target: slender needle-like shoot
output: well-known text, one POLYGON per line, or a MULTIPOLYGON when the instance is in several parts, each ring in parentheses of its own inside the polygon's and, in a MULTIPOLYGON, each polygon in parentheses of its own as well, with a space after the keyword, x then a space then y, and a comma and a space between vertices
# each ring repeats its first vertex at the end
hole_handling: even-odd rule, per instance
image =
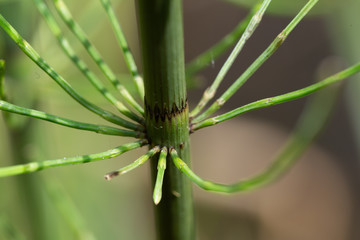
POLYGON ((4 17, 0 13, 0 25, 4 30, 14 41, 24 53, 46 73, 58 84, 75 100, 89 110, 93 112, 108 121, 130 129, 137 130, 142 130, 143 127, 127 121, 107 111, 102 109, 96 105, 88 101, 81 96, 73 89, 69 83, 50 66, 46 63, 29 43, 23 39, 17 31, 8 23, 4 17))
POLYGON ((117 39, 120 47, 124 55, 125 61, 130 72, 136 85, 139 96, 142 101, 144 100, 144 83, 142 78, 139 74, 138 69, 133 56, 131 52, 120 24, 116 16, 112 6, 110 0, 101 0, 101 2, 106 11, 117 39))
POLYGON ((0 60, 0 99, 5 100, 7 99, 5 92, 4 86, 5 72, 5 61, 1 59, 0 60))
POLYGON ((139 138, 144 138, 144 132, 139 132, 121 129, 115 128, 113 127, 86 123, 75 121, 43 112, 35 110, 14 105, 5 101, 0 100, 0 110, 14 113, 43 120, 47 121, 61 125, 77 129, 91 131, 102 134, 110 135, 125 136, 139 138))
POLYGON ((207 67, 208 65, 219 57, 232 46, 236 43, 244 32, 250 21, 252 17, 259 9, 262 4, 258 3, 253 6, 246 18, 239 23, 234 29, 234 30, 221 39, 221 40, 209 49, 202 53, 186 65, 186 77, 191 78, 200 71, 207 67))
POLYGON ((74 157, 64 158, 52 160, 48 160, 40 162, 31 162, 31 163, 12 166, 0 168, 0 177, 5 177, 27 173, 35 172, 49 168, 75 164, 85 163, 103 160, 115 157, 120 155, 128 151, 138 148, 147 144, 147 140, 140 140, 135 142, 126 144, 110 150, 104 152, 74 157))
POLYGON ((263 1, 260 7, 253 16, 245 30, 240 39, 233 50, 220 70, 214 81, 210 87, 206 89, 200 101, 196 107, 191 111, 190 116, 195 117, 205 106, 214 96, 219 86, 222 81, 240 52, 247 41, 252 35, 259 24, 265 12, 271 1, 272 0, 263 0, 263 1))
POLYGON ((297 159, 303 154, 314 139, 320 133, 329 117, 339 91, 339 88, 333 88, 320 92, 313 97, 306 106, 294 131, 280 153, 266 170, 254 177, 237 182, 237 183, 228 185, 216 183, 203 179, 194 173, 189 167, 189 166, 180 159, 175 149, 171 149, 170 152, 172 159, 177 168, 187 176, 187 177, 201 188, 211 191, 225 193, 233 193, 254 190, 269 184, 277 180, 296 163, 297 159))
POLYGON ((127 102, 129 104, 135 109, 142 115, 144 115, 144 111, 142 107, 138 104, 132 96, 127 90, 124 85, 121 84, 109 66, 107 65, 98 51, 92 44, 89 40, 86 34, 79 25, 73 18, 64 1, 60 0, 53 0, 56 9, 59 14, 63 20, 78 39, 82 44, 94 61, 98 66, 110 82, 117 88, 121 95, 127 102))
POLYGON ((153 194, 153 200, 155 204, 156 205, 158 205, 160 203, 162 196, 162 190, 163 182, 166 166, 166 160, 168 152, 167 147, 163 147, 161 150, 158 162, 157 170, 157 175, 154 189, 153 194))
POLYGON ((228 99, 248 80, 267 59, 280 47, 287 37, 296 26, 306 15, 313 7, 319 0, 310 0, 300 11, 296 16, 289 24, 274 40, 268 47, 250 66, 221 96, 221 97, 216 100, 207 110, 195 118, 193 122, 198 122, 203 120, 211 115, 216 111, 222 106, 223 106, 228 99))
POLYGON ((158 146, 156 146, 154 147, 144 155, 139 158, 132 163, 120 169, 109 173, 104 176, 104 177, 106 180, 110 180, 115 177, 126 173, 142 165, 150 158, 160 151, 160 147, 158 146))
POLYGON ((211 126, 230 119, 244 113, 248 112, 252 110, 263 108, 298 99, 306 96, 319 90, 332 84, 336 83, 349 77, 355 74, 360 72, 360 62, 346 69, 323 80, 319 82, 298 90, 281 95, 274 97, 267 98, 253 102, 218 116, 204 120, 198 123, 195 123, 192 127, 193 131, 206 127, 211 126))
POLYGON ((50 29, 59 42, 60 46, 65 53, 92 84, 99 92, 123 114, 133 120, 141 124, 145 124, 143 118, 130 111, 125 105, 114 97, 106 88, 98 78, 88 67, 85 62, 80 59, 71 46, 68 41, 64 36, 60 27, 57 23, 54 17, 45 3, 44 0, 34 0, 37 7, 40 13, 42 14, 50 29))

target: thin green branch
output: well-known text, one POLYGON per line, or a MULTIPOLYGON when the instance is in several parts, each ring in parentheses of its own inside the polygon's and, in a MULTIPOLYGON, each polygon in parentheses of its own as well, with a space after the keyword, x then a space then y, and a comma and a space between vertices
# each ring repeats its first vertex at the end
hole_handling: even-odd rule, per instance
POLYGON ((140 132, 132 131, 105 126, 101 125, 85 123, 80 122, 71 120, 57 116, 47 113, 35 110, 14 105, 5 101, 0 100, 0 110, 14 113, 30 117, 36 118, 54 123, 65 126, 77 129, 91 131, 101 134, 113 135, 120 136, 125 136, 139 138, 144 138, 144 133, 140 132))
POLYGON ((287 37, 296 26, 306 15, 319 0, 309 0, 309 1, 289 24, 274 40, 268 47, 250 66, 221 96, 221 97, 216 100, 207 110, 194 119, 194 122, 199 122, 203 120, 208 117, 216 111, 222 106, 223 106, 228 99, 247 81, 257 70, 281 45, 287 37))
POLYGON ((85 62, 80 59, 72 48, 68 41, 64 36, 61 29, 57 23, 54 17, 45 3, 44 0, 34 0, 35 3, 39 11, 43 16, 49 27, 52 32, 57 39, 62 49, 71 60, 93 85, 99 92, 123 114, 133 120, 139 122, 137 123, 143 124, 144 122, 143 118, 140 117, 132 112, 121 102, 114 97, 105 87, 97 77, 88 67, 85 62))
POLYGON ((8 23, 4 17, 0 13, 0 25, 4 30, 15 42, 26 55, 54 80, 75 100, 83 106, 89 110, 95 113, 103 118, 108 121, 130 129, 137 130, 142 130, 143 127, 127 121, 107 111, 102 109, 94 104, 88 101, 78 94, 64 78, 60 75, 50 66, 40 56, 27 41, 25 41, 15 29, 8 23))
POLYGON ((109 173, 104 176, 106 180, 110 180, 115 177, 126 173, 142 165, 153 156, 160 151, 160 147, 158 146, 156 146, 154 147, 144 155, 140 157, 132 163, 120 169, 109 173))
POLYGON ((158 205, 160 203, 162 196, 162 190, 163 182, 166 166, 166 160, 168 152, 167 147, 163 147, 161 150, 158 162, 157 170, 157 175, 154 189, 153 194, 153 200, 155 204, 156 205, 158 205))
POLYGON ((218 116, 208 119, 202 121, 193 125, 192 128, 193 131, 206 127, 211 126, 230 119, 239 115, 253 110, 267 107, 294 100, 304 97, 319 90, 332 84, 336 83, 349 77, 359 72, 360 72, 360 62, 356 64, 315 84, 313 84, 307 87, 294 91, 274 97, 267 98, 253 102, 218 116))
POLYGON ((216 77, 214 81, 210 87, 206 89, 200 101, 196 107, 191 111, 190 116, 194 117, 199 114, 209 101, 214 97, 217 90, 219 86, 222 81, 245 44, 254 32, 259 24, 265 12, 271 1, 272 0, 263 0, 260 7, 252 17, 250 21, 240 39, 229 56, 216 77))
POLYGON ((144 111, 142 107, 136 102, 132 96, 127 90, 119 81, 109 66, 105 62, 98 51, 91 43, 88 38, 86 34, 79 25, 73 18, 65 3, 61 0, 53 0, 56 9, 59 14, 63 20, 78 39, 82 44, 94 61, 98 66, 110 82, 117 88, 121 95, 127 102, 129 104, 135 109, 142 115, 144 115, 144 111))
POLYGON ((237 183, 228 185, 216 183, 203 179, 194 173, 187 164, 182 161, 177 154, 176 150, 172 149, 170 151, 173 161, 177 168, 187 176, 187 177, 201 188, 211 191, 225 193, 243 192, 257 189, 266 185, 268 185, 279 179, 286 171, 292 167, 300 156, 304 153, 311 143, 321 131, 329 117, 337 96, 339 88, 333 88, 320 92, 313 97, 306 106, 304 111, 294 131, 280 153, 266 170, 254 177, 237 182, 237 183))
POLYGON ((5 61, 1 59, 0 60, 0 99, 5 100, 7 99, 5 92, 4 85, 5 69, 5 61))
POLYGON ((142 78, 139 74, 138 69, 133 56, 131 52, 127 42, 124 34, 122 30, 119 22, 116 16, 112 6, 110 0, 101 0, 101 2, 108 16, 115 34, 118 41, 120 47, 124 55, 124 58, 128 68, 133 78, 135 84, 137 88, 138 93, 142 102, 144 99, 144 83, 142 78))
POLYGON ((244 32, 254 14, 258 11, 261 5, 262 4, 258 3, 253 6, 246 18, 241 21, 234 29, 234 30, 221 39, 220 41, 209 49, 202 53, 186 65, 186 74, 187 78, 191 78, 200 71, 205 68, 213 61, 219 57, 234 44, 236 43, 244 32))
POLYGON ((66 158, 62 158, 54 160, 48 160, 40 162, 31 162, 31 163, 12 166, 0 168, 0 177, 5 177, 22 174, 34 172, 49 168, 75 164, 85 163, 97 161, 115 157, 120 155, 128 151, 138 148, 147 144, 147 140, 140 140, 135 142, 126 144, 110 150, 104 152, 86 155, 74 157, 66 158))

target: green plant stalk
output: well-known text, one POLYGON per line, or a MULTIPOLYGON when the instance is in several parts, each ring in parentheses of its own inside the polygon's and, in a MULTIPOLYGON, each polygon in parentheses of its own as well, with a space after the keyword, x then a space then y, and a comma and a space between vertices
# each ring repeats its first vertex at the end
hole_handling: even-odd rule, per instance
MULTIPOLYGON (((334 49, 342 58, 344 57, 350 62, 359 60, 360 53, 359 43, 360 41, 359 20, 359 15, 355 13, 360 9, 360 2, 356 0, 352 0, 344 4, 339 11, 334 12, 334 14, 329 14, 326 19, 327 21, 327 27, 330 34, 334 49)), ((360 157, 360 116, 359 105, 360 97, 359 93, 360 87, 360 77, 358 74, 346 87, 346 93, 347 107, 349 114, 353 133, 356 139, 356 149, 358 153, 357 158, 359 161, 360 157)))
POLYGON ((14 41, 24 53, 46 73, 59 85, 63 88, 63 90, 71 96, 75 100, 83 106, 101 117, 108 121, 130 129, 137 130, 142 130, 143 127, 127 121, 107 111, 102 109, 96 105, 88 101, 81 96, 74 90, 68 82, 51 67, 46 63, 27 41, 25 41, 17 31, 8 23, 4 17, 0 13, 0 25, 4 30, 14 41))
POLYGON ((5 61, 1 59, 0 60, 0 99, 5 100, 6 100, 6 96, 4 88, 4 84, 5 70, 5 61))
POLYGON ((244 32, 238 42, 218 73, 214 81, 209 88, 206 89, 200 101, 196 107, 191 111, 190 116, 194 117, 199 114, 209 101, 214 97, 217 90, 222 81, 237 57, 243 48, 245 44, 254 32, 261 21, 264 14, 271 1, 272 0, 263 0, 260 7, 252 17, 244 32))
POLYGON ((125 105, 114 97, 106 88, 101 82, 98 78, 88 67, 85 62, 78 57, 66 38, 64 36, 60 27, 57 23, 54 17, 47 6, 43 0, 34 0, 35 3, 39 11, 42 15, 47 23, 51 31, 57 39, 60 46, 65 53, 98 91, 112 104, 123 114, 133 120, 139 122, 137 123, 143 124, 143 119, 129 110, 125 105))
POLYGON ((67 224, 71 229, 78 240, 94 240, 96 239, 94 235, 90 229, 86 225, 86 221, 75 204, 67 193, 60 184, 47 176, 43 181, 45 188, 47 194, 51 200, 53 205, 57 208, 58 211, 62 216, 67 224))
POLYGON ((111 4, 110 0, 100 0, 102 4, 105 9, 110 21, 116 37, 118 41, 120 47, 124 55, 125 61, 130 72, 133 78, 135 84, 137 88, 138 93, 142 102, 144 99, 144 85, 142 77, 140 76, 133 56, 128 45, 124 34, 122 30, 119 22, 116 17, 115 13, 111 4))
POLYGON ((17 227, 15 224, 12 224, 8 217, 3 213, 0 216, 0 237, 1 239, 18 240, 24 240, 28 239, 17 227))
POLYGON ((47 113, 35 110, 14 105, 5 101, 0 100, 0 110, 18 114, 31 117, 36 118, 54 123, 65 126, 77 129, 91 131, 102 134, 133 137, 140 138, 144 138, 144 133, 140 132, 133 131, 115 128, 113 127, 94 124, 84 123, 72 120, 57 116, 47 113))
POLYGON ((319 134, 324 127, 329 117, 337 98, 340 88, 336 87, 318 93, 309 100, 296 126, 294 131, 289 138, 282 150, 267 169, 253 177, 229 185, 217 183, 203 179, 194 173, 189 166, 181 160, 174 149, 170 150, 171 157, 174 163, 180 171, 181 171, 190 179, 201 188, 205 190, 224 193, 231 193, 251 191, 272 183, 277 180, 287 172, 291 168, 319 134))
MULTIPOLYGON (((137 11, 142 52, 145 93, 145 119, 148 139, 151 147, 157 146, 170 148, 174 147, 185 162, 190 165, 189 132, 189 114, 187 101, 184 62, 183 30, 182 21, 182 0, 157 0, 153 1, 143 0, 137 0, 137 11)), ((162 200, 155 208, 156 224, 158 239, 163 240, 191 240, 195 238, 195 234, 192 189, 191 183, 171 162, 170 156, 167 156, 167 170, 164 177, 163 185, 162 200)), ((157 173, 158 154, 151 159, 152 182, 155 186, 157 173)))
POLYGON ((40 162, 31 162, 31 163, 12 166, 0 168, 0 177, 5 177, 27 173, 29 173, 38 171, 49 168, 75 164, 92 162, 112 158, 120 155, 128 151, 138 148, 147 144, 147 140, 140 140, 135 142, 126 144, 110 150, 104 152, 79 156, 52 160, 48 160, 40 162))
MULTIPOLYGON (((44 228, 44 212, 42 207, 43 199, 39 190, 41 185, 40 179, 36 175, 28 176, 22 175, 14 179, 16 183, 19 200, 19 207, 23 218, 29 227, 30 232, 27 232, 27 237, 34 239, 45 240, 46 238, 44 228)), ((3 111, 6 126, 7 124, 7 129, 9 144, 9 148, 12 164, 27 164, 30 160, 26 147, 29 143, 29 141, 33 136, 33 128, 35 122, 31 119, 27 119, 19 124, 12 124, 13 118, 9 119, 10 115, 6 115, 3 111)), ((28 104, 33 105, 36 103, 32 100, 28 100, 28 104)))
POLYGON ((94 61, 98 66, 111 83, 117 88, 123 98, 135 109, 141 114, 143 115, 144 111, 142 107, 138 104, 132 96, 127 90, 124 85, 121 84, 109 66, 105 62, 96 48, 92 45, 84 31, 82 29, 73 18, 65 3, 61 0, 53 0, 56 9, 60 16, 74 34, 82 44, 94 61))
POLYGON ((194 59, 189 62, 186 66, 186 77, 191 78, 200 71, 206 68, 210 63, 218 58, 233 45, 235 44, 244 32, 250 21, 253 15, 257 12, 261 5, 262 4, 255 4, 245 19, 240 22, 234 29, 234 30, 221 39, 220 41, 209 49, 202 53, 194 59))
POLYGON ((273 41, 263 53, 256 59, 238 79, 217 99, 208 109, 194 119, 194 122, 198 122, 203 120, 208 117, 216 111, 222 106, 223 106, 228 99, 251 77, 274 52, 280 47, 287 37, 292 31, 306 15, 314 6, 319 0, 309 0, 308 2, 300 11, 295 17, 287 26, 273 41))
POLYGON ((355 74, 360 72, 360 62, 354 65, 319 82, 298 90, 281 95, 274 97, 267 98, 253 102, 228 112, 212 118, 207 119, 193 125, 192 128, 193 131, 206 127, 214 125, 230 119, 244 113, 248 112, 252 110, 263 108, 298 99, 304 97, 321 89, 345 79, 355 74))

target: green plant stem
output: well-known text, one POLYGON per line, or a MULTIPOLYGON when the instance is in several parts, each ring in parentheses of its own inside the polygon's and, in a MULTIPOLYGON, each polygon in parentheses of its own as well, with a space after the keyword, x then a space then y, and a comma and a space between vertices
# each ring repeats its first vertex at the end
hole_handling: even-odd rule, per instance
MULTIPOLYGON (((28 176, 30 175, 22 175, 14 179, 16 186, 16 190, 18 193, 19 209, 22 218, 30 228, 26 235, 26 238, 41 240, 45 240, 46 238, 44 228, 43 229, 44 223, 43 199, 39 190, 41 187, 41 183, 36 175, 28 176)), ((30 160, 28 152, 26 148, 31 140, 33 141, 33 134, 34 120, 27 118, 19 124, 12 124, 13 118, 9 119, 9 115, 5 117, 7 127, 10 157, 13 165, 24 164, 28 163, 30 160)), ((35 104, 34 100, 27 99, 30 106, 35 104)))
POLYGON ((0 60, 0 99, 5 100, 6 100, 6 96, 4 88, 4 84, 5 70, 5 61, 1 59, 0 60))
POLYGON ((220 41, 209 49, 202 53, 194 59, 189 62, 186 66, 186 77, 191 78, 200 71, 207 67, 211 62, 215 60, 219 57, 227 50, 238 41, 238 40, 244 32, 250 21, 253 15, 257 12, 261 5, 262 4, 255 4, 248 14, 245 19, 240 22, 234 29, 234 30, 221 39, 220 41))
POLYGON ((139 74, 138 69, 133 56, 131 52, 127 42, 124 34, 122 30, 119 22, 116 17, 115 13, 111 4, 110 0, 100 0, 102 4, 105 9, 110 21, 117 39, 120 47, 124 55, 125 61, 132 76, 135 84, 137 88, 138 93, 142 102, 144 99, 144 83, 142 78, 139 74))
POLYGON ((142 115, 144 114, 143 108, 136 102, 132 96, 127 90, 119 81, 109 66, 105 62, 96 48, 92 45, 84 31, 82 29, 73 18, 65 3, 61 0, 53 0, 56 9, 60 16, 74 34, 82 44, 94 61, 98 66, 110 82, 117 88, 121 95, 127 102, 129 104, 135 109, 142 115))
MULTIPOLYGON (((172 147, 176 148, 183 160, 190 165, 189 126, 189 116, 187 100, 184 63, 184 51, 181 0, 157 0, 153 1, 143 0, 137 0, 137 10, 142 53, 145 93, 145 116, 147 135, 151 146, 172 147)), ((164 176, 162 198, 161 202, 155 206, 155 211, 158 240, 190 240, 195 239, 195 232, 191 182, 177 170, 173 164, 167 164, 168 168, 164 176)), ((158 154, 151 159, 152 180, 154 185, 157 177, 158 154)), ((171 160, 169 155, 167 161, 171 160)))
POLYGON ((96 239, 93 233, 87 227, 85 223, 86 221, 79 211, 79 210, 75 204, 72 200, 64 190, 60 184, 47 176, 43 182, 45 185, 47 194, 58 211, 63 217, 65 221, 74 233, 76 237, 76 239, 81 240, 94 240, 96 239))
POLYGON ((153 156, 160 151, 160 147, 158 146, 156 146, 149 150, 148 152, 137 159, 132 163, 124 167, 119 169, 120 170, 113 171, 109 173, 104 176, 106 180, 110 180, 115 177, 119 175, 121 175, 131 171, 136 168, 142 165, 153 156))
POLYGON ((274 40, 268 47, 250 66, 221 96, 221 97, 216 100, 207 110, 195 118, 193 122, 198 122, 203 120, 208 117, 216 111, 222 106, 223 106, 228 99, 249 79, 268 58, 280 47, 287 37, 291 32, 313 7, 319 0, 309 0, 308 2, 301 10, 296 16, 289 24, 274 40))
POLYGON ((306 150, 312 142, 320 133, 329 117, 339 91, 339 88, 331 88, 316 94, 309 102, 306 106, 304 111, 294 131, 278 156, 274 160, 272 164, 263 172, 253 177, 229 185, 217 183, 202 179, 202 178, 195 174, 185 162, 181 160, 174 149, 169 150, 173 160, 173 161, 177 168, 196 184, 205 190, 224 193, 231 193, 251 191, 272 183, 277 180, 293 166, 299 158, 306 150))
POLYGON ((214 97, 217 90, 219 86, 235 60, 244 46, 247 41, 251 36, 254 32, 261 21, 262 17, 265 12, 271 1, 272 0, 263 0, 261 5, 254 15, 252 17, 250 21, 240 39, 229 56, 217 75, 214 81, 210 87, 206 89, 200 101, 196 107, 191 111, 190 116, 194 117, 199 114, 209 101, 214 97))
POLYGON ((49 168, 75 164, 85 163, 97 161, 115 157, 120 155, 128 151, 138 148, 147 144, 147 140, 140 140, 135 142, 126 144, 110 150, 104 152, 79 156, 74 157, 57 159, 53 160, 48 160, 40 162, 31 162, 31 163, 12 166, 0 168, 0 177, 5 177, 27 173, 35 172, 49 168))
POLYGON ((23 233, 19 230, 15 224, 12 224, 8 217, 7 218, 3 212, 0 216, 0 235, 1 239, 14 240, 25 240, 27 239, 23 233))
POLYGON ((157 167, 157 175, 153 193, 153 200, 156 206, 157 205, 160 203, 162 196, 162 189, 164 176, 166 168, 166 160, 168 152, 167 148, 165 147, 163 147, 160 154, 157 167))
POLYGON ((248 112, 252 110, 263 108, 298 99, 306 96, 319 90, 332 84, 336 83, 349 77, 355 74, 360 72, 360 62, 346 69, 323 80, 319 82, 298 90, 281 95, 274 97, 267 98, 253 102, 218 116, 208 119, 202 121, 193 125, 192 130, 194 131, 206 127, 211 126, 230 119, 244 113, 248 112))
POLYGON ((85 62, 80 59, 76 54, 72 48, 68 41, 64 36, 61 29, 47 6, 43 0, 34 0, 35 3, 39 11, 43 16, 49 27, 52 32, 57 39, 60 46, 65 53, 93 85, 99 92, 123 114, 133 120, 141 124, 144 124, 144 120, 140 117, 132 112, 121 102, 114 97, 106 88, 92 71, 88 67, 85 62))
POLYGON ((95 113, 101 117, 108 121, 130 129, 137 130, 143 130, 142 126, 137 125, 133 123, 127 121, 107 111, 102 109, 94 104, 88 101, 78 94, 71 86, 68 82, 43 60, 40 56, 32 47, 29 43, 25 41, 15 29, 8 23, 4 17, 0 13, 0 25, 4 30, 15 42, 26 55, 54 80, 76 101, 89 110, 95 113))
POLYGON ((79 122, 57 116, 47 113, 35 110, 14 105, 5 101, 0 100, 0 110, 14 113, 31 117, 36 118, 54 123, 65 126, 82 130, 92 131, 97 133, 111 135, 124 136, 140 138, 144 138, 144 133, 140 132, 132 131, 106 126, 79 122))

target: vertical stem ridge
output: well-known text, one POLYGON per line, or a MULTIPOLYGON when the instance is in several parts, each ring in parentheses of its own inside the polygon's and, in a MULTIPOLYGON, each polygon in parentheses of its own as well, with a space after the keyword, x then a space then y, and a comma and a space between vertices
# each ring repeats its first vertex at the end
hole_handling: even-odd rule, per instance
MULTIPOLYGON (((137 0, 137 6, 143 62, 145 94, 145 112, 147 135, 151 146, 157 145, 175 148, 186 163, 190 165, 189 132, 189 115, 186 92, 182 19, 182 0, 156 0, 152 1, 144 0, 137 0)), ((167 160, 167 169, 165 173, 162 200, 155 208, 158 239, 187 240, 195 239, 194 226, 194 219, 191 182, 178 171, 168 155, 167 160)), ((157 161, 158 155, 152 159, 151 166, 154 185, 156 180, 157 161)))

